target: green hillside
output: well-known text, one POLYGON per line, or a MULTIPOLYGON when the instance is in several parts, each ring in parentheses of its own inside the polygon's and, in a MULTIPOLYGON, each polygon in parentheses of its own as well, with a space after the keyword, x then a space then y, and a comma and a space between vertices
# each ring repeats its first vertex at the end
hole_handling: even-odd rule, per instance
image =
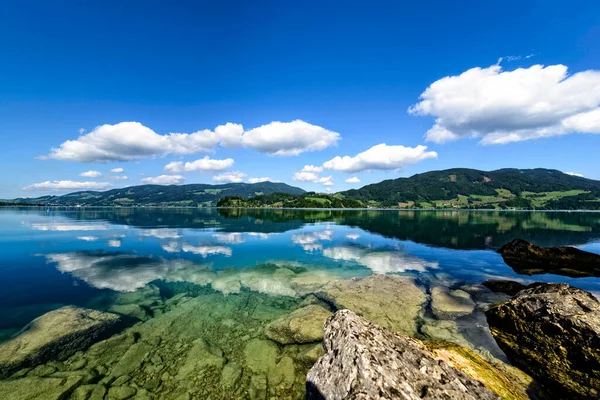
POLYGON ((214 206, 219 199, 224 196, 237 196, 249 198, 265 194, 282 193, 297 195, 304 193, 303 189, 282 183, 262 182, 253 184, 243 183, 233 183, 217 185, 201 184, 175 185, 166 186, 158 185, 145 185, 128 187, 101 192, 93 191, 86 191, 73 193, 61 196, 45 196, 37 198, 22 198, 11 200, 12 203, 74 206, 72 205, 91 206, 187 206, 193 207, 204 206, 214 206))
POLYGON ((418 174, 408 178, 399 178, 365 186, 359 189, 338 193, 344 197, 355 199, 373 207, 426 208, 549 209, 600 209, 600 181, 592 180, 565 174, 558 170, 542 169, 503 169, 491 171, 458 168, 418 174))

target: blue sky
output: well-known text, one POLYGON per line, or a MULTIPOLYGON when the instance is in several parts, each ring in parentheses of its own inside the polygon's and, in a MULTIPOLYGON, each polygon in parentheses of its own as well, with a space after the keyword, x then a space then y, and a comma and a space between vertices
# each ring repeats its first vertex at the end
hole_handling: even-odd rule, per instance
POLYGON ((0 182, 0 198, 70 192, 77 189, 119 187, 147 182, 210 183, 268 178, 314 190, 340 191, 387 179, 438 169, 464 167, 483 169, 549 167, 599 180, 600 122, 600 3, 592 1, 464 1, 459 4, 441 1, 405 2, 327 2, 236 1, 214 2, 118 1, 9 1, 0 8, 0 131, 3 142, 0 182))

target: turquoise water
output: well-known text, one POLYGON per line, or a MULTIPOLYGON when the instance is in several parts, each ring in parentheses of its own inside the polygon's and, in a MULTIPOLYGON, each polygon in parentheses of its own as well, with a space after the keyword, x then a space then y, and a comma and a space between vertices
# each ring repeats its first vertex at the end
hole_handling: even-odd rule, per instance
MULTIPOLYGON (((223 393, 220 361, 203 369, 204 380, 186 380, 191 397, 210 395, 214 398, 243 398, 249 393, 263 388, 272 396, 303 397, 303 376, 311 365, 303 356, 312 350, 304 345, 281 345, 264 339, 264 325, 294 310, 327 283, 348 278, 390 273, 413 276, 425 290, 433 284, 471 292, 487 279, 512 279, 524 282, 566 282, 600 295, 599 278, 572 278, 555 275, 519 275, 506 265, 494 249, 515 238, 523 238, 542 246, 571 245, 600 254, 600 213, 581 213, 428 211, 181 209, 65 209, 10 208, 0 209, 0 341, 6 340, 35 317, 68 304, 128 314, 140 323, 132 328, 143 337, 161 332, 162 337, 151 339, 164 344, 155 355, 175 376, 198 366, 186 366, 168 356, 177 348, 195 350, 199 339, 218 349, 216 359, 241 368, 238 393, 223 393), (287 378, 271 372, 286 370, 279 363, 289 366, 287 378), (263 376, 268 381, 284 383, 262 385, 263 376), (273 365, 265 370, 255 366, 273 365), (183 297, 188 303, 178 305, 183 297)), ((453 340, 503 359, 490 334, 477 300, 478 308, 470 315, 438 324, 428 308, 419 319, 420 335, 435 339, 453 340)), ((178 398, 182 385, 171 385, 163 371, 154 378, 142 367, 126 375, 140 392, 145 382, 158 380, 159 386, 152 389, 160 398, 178 398)), ((112 368, 124 351, 114 355, 92 348, 85 356, 87 365, 101 371, 112 368)), ((108 388, 111 382, 99 381, 108 388)))

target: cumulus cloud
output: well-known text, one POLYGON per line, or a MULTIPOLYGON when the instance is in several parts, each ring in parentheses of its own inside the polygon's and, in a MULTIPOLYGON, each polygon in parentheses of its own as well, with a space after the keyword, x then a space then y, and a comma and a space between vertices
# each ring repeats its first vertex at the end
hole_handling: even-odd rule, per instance
POLYGON ((121 122, 113 125, 107 124, 96 127, 93 131, 83 134, 76 139, 63 142, 59 147, 51 149, 49 154, 40 158, 87 162, 126 161, 169 154, 193 154, 213 151, 218 144, 224 147, 247 147, 266 154, 284 156, 291 156, 306 152, 321 150, 330 146, 336 145, 340 138, 340 134, 300 120, 289 122, 273 122, 244 132, 243 125, 229 123, 216 127, 213 131, 206 129, 191 133, 171 133, 162 135, 138 122, 121 122))
POLYGON ((122 181, 128 180, 128 176, 124 175, 115 175, 113 176, 107 176, 108 179, 122 181))
POLYGON ((584 175, 580 173, 574 172, 564 172, 565 174, 578 177, 584 177, 584 175))
POLYGON ((164 172, 172 174, 176 174, 184 172, 200 171, 201 172, 215 172, 222 171, 234 165, 234 160, 230 158, 220 160, 216 159, 212 159, 207 156, 206 157, 190 162, 171 162, 164 167, 164 172))
POLYGON ((23 190, 44 190, 61 191, 84 190, 104 190, 109 188, 113 185, 107 182, 89 182, 91 181, 81 182, 68 180, 64 180, 58 181, 47 181, 30 185, 23 187, 23 190))
POLYGON ((182 233, 179 229, 169 228, 152 228, 150 229, 139 229, 139 235, 145 237, 153 237, 161 239, 174 239, 182 237, 182 233))
POLYGON ((141 179, 141 182, 145 184, 168 185, 182 184, 185 180, 185 177, 178 175, 161 175, 154 177, 148 177, 141 179))
POLYGON ((115 173, 123 173, 124 171, 124 169, 122 168, 114 168, 110 170, 110 172, 115 173))
POLYGON ((427 147, 420 145, 413 148, 399 145, 391 146, 382 143, 352 157, 348 156, 341 157, 337 156, 323 164, 324 168, 346 172, 358 172, 366 170, 392 170, 401 168, 405 166, 415 164, 424 160, 437 157, 437 153, 432 151, 427 151, 427 147))
POLYGON ((307 182, 320 183, 325 186, 329 186, 334 185, 332 176, 322 177, 318 174, 324 169, 322 167, 311 165, 305 165, 301 171, 295 173, 291 178, 295 181, 300 181, 307 182))
POLYGON ((244 173, 239 171, 230 171, 232 172, 227 172, 222 174, 213 176, 213 180, 216 182, 223 183, 238 183, 243 182, 244 178, 248 175, 244 173))
POLYGON ((100 171, 89 170, 79 174, 79 176, 83 177, 92 178, 96 178, 102 176, 102 173, 98 172, 100 171))
POLYGON ((334 233, 331 229, 325 229, 325 230, 313 232, 305 232, 291 235, 291 239, 293 243, 297 244, 303 247, 304 251, 311 252, 322 250, 323 246, 320 242, 323 241, 332 241, 334 233))
POLYGON ((231 232, 233 233, 219 233, 213 234, 213 237, 219 242, 227 244, 240 244, 245 242, 245 239, 243 233, 235 232, 231 232))
POLYGON ((280 182, 279 180, 275 180, 270 178, 271 177, 261 177, 259 178, 250 178, 248 179, 248 183, 254 183, 267 182, 271 182, 276 183, 280 182))
POLYGON ((346 182, 349 183, 359 183, 360 181, 361 180, 357 177, 356 176, 346 179, 346 182))
POLYGON ((534 65, 528 68, 520 68, 505 72, 499 64, 485 68, 472 68, 457 76, 448 76, 433 83, 420 95, 420 102, 409 108, 409 113, 415 115, 433 116, 437 119, 425 136, 427 140, 440 143, 463 138, 480 138, 480 144, 500 144, 575 133, 600 133, 600 71, 589 70, 569 75, 565 65, 534 65))

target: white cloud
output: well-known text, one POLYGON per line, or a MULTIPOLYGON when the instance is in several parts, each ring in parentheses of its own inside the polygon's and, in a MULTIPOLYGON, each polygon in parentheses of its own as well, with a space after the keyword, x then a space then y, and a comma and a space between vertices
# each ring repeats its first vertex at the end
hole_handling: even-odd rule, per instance
POLYGON ((243 145, 261 152, 273 155, 288 156, 296 155, 306 152, 322 150, 328 147, 336 145, 340 138, 339 133, 333 132, 319 126, 313 125, 300 120, 296 120, 288 123, 280 122, 275 122, 255 128, 245 132, 243 136, 243 145))
POLYGON ((47 190, 60 191, 83 190, 102 190, 110 188, 112 185, 107 182, 92 182, 88 181, 84 182, 80 182, 67 180, 63 180, 61 181, 47 181, 30 185, 23 187, 23 190, 47 190))
POLYGON ((87 242, 95 241, 99 239, 97 236, 78 236, 77 239, 84 241, 89 241, 87 242))
POLYGON ((161 175, 154 177, 148 177, 141 179, 141 182, 145 184, 168 185, 182 184, 185 180, 185 177, 178 175, 161 175))
POLYGON ((207 155, 204 158, 198 159, 192 162, 172 162, 168 164, 163 168, 166 173, 175 174, 186 172, 198 171, 205 172, 215 172, 222 171, 234 165, 234 160, 230 158, 220 160, 216 159, 210 159, 207 155))
POLYGON ((246 131, 238 124, 229 123, 216 127, 214 131, 206 129, 191 133, 172 133, 161 135, 138 122, 121 122, 113 125, 107 124, 96 127, 93 131, 80 135, 77 139, 65 141, 57 148, 51 148, 50 154, 39 158, 87 162, 126 161, 169 154, 193 154, 213 151, 217 145, 228 147, 247 147, 266 154, 285 156, 297 155, 301 153, 320 150, 337 144, 340 134, 300 120, 290 122, 274 122, 246 131))
POLYGON ((319 174, 324 168, 312 165, 305 165, 300 172, 296 172, 291 178, 295 181, 312 182, 316 183, 320 183, 326 186, 330 186, 334 184, 332 176, 320 177, 319 174))
POLYGON ((358 234, 350 233, 346 235, 346 239, 347 238, 351 240, 356 240, 360 238, 360 235, 358 234))
POLYGON ((119 239, 108 240, 108 246, 110 247, 114 247, 118 248, 121 247, 122 241, 119 239))
POLYGON ((564 172, 565 174, 578 177, 584 177, 584 175, 580 173, 574 172, 564 172))
POLYGON ((179 238, 183 235, 180 230, 172 228, 152 228, 150 229, 140 229, 139 234, 144 237, 153 237, 161 239, 174 239, 179 238))
POLYGON ((275 180, 269 177, 262 177, 258 178, 250 178, 248 179, 248 183, 254 183, 267 182, 271 182, 276 183, 280 182, 279 180, 275 180))
POLYGON ((361 180, 357 177, 356 176, 346 179, 346 182, 349 183, 359 183, 360 181, 361 180))
POLYGON ((332 241, 334 233, 331 229, 325 229, 325 230, 313 232, 305 232, 291 235, 291 239, 293 243, 297 244, 302 246, 304 250, 308 252, 312 252, 322 250, 323 246, 319 241, 332 241))
POLYGON ((590 70, 569 75, 567 66, 561 65, 542 66, 538 65, 504 72, 499 64, 486 68, 473 68, 457 76, 448 76, 433 83, 420 95, 420 102, 409 108, 409 114, 432 116, 436 118, 434 125, 426 134, 426 140, 440 143, 456 139, 479 137, 482 144, 500 144, 575 133, 600 133, 600 71, 590 70))
POLYGON ((124 175, 116 175, 114 176, 107 176, 108 179, 114 180, 118 180, 123 181, 128 180, 128 176, 124 175))
POLYGON ((83 177, 92 178, 96 178, 102 176, 102 172, 101 174, 99 171, 89 170, 88 171, 80 173, 79 176, 83 177))
POLYGON ((228 247, 223 246, 209 245, 205 245, 195 246, 184 243, 181 247, 182 251, 186 252, 190 252, 197 255, 201 255, 204 259, 205 258, 210 255, 220 254, 228 257, 232 255, 232 249, 228 247))
POLYGON ((352 157, 348 156, 341 157, 337 156, 323 164, 324 168, 346 172, 357 172, 367 170, 389 170, 398 169, 408 165, 412 165, 424 160, 437 157, 437 153, 432 151, 426 151, 428 147, 420 145, 413 148, 399 145, 395 146, 389 146, 382 143, 352 157))
POLYGON ((239 171, 230 171, 232 172, 227 172, 222 174, 213 176, 213 180, 216 182, 223 183, 238 183, 243 182, 244 178, 248 175, 244 173, 239 171))
POLYGON ((81 224, 66 222, 53 222, 51 223, 37 223, 25 224, 33 229, 43 231, 56 231, 60 232, 75 231, 102 231, 107 230, 111 227, 107 224, 103 223, 81 224))
POLYGON ((124 171, 124 169, 122 168, 114 168, 110 170, 110 172, 115 173, 123 173, 124 171))
POLYGON ((213 234, 213 237, 215 237, 217 241, 222 243, 229 244, 240 244, 245 242, 245 239, 243 233, 235 232, 231 232, 233 233, 219 233, 213 234))

